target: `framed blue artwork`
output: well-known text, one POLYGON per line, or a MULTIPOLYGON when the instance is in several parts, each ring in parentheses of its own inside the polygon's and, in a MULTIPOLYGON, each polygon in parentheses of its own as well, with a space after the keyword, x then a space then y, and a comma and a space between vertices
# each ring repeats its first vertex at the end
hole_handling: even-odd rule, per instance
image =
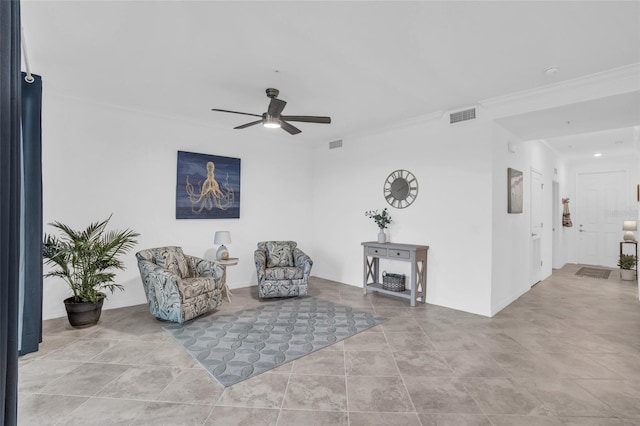
POLYGON ((176 207, 176 219, 217 219, 240 218, 240 159, 213 155, 178 151, 177 166, 176 207))

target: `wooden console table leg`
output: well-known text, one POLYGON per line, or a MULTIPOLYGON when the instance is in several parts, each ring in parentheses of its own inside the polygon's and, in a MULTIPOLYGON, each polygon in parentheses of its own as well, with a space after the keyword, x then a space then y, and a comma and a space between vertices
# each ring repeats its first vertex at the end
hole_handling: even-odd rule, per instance
POLYGON ((367 295, 367 287, 369 272, 369 267, 368 258, 366 252, 365 252, 363 256, 363 291, 364 295, 367 295))
POLYGON ((418 289, 417 288, 418 280, 416 279, 418 268, 417 264, 418 260, 414 258, 411 264, 411 277, 410 281, 411 289, 411 293, 410 306, 415 308, 416 302, 416 298, 418 289))
POLYGON ((378 258, 372 257, 370 261, 367 254, 364 254, 363 264, 364 268, 363 277, 363 289, 364 295, 367 295, 367 286, 370 282, 369 279, 371 279, 371 283, 377 283, 377 278, 379 275, 379 267, 378 258))
POLYGON ((426 268, 426 264, 424 260, 420 260, 417 264, 417 273, 416 277, 417 283, 417 295, 421 303, 425 303, 426 295, 426 273, 425 275, 426 268))

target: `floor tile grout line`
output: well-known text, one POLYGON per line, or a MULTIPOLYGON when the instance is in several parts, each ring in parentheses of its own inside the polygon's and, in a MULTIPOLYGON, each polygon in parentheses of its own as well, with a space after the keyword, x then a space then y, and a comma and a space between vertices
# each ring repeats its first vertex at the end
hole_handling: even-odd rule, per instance
MULTIPOLYGON (((620 417, 625 419, 626 415, 613 407, 605 401, 604 401, 588 389, 583 386, 575 380, 616 380, 614 379, 595 379, 575 378, 568 378, 567 380, 575 384, 606 406, 614 413, 620 417)), ((618 381, 624 382, 624 380, 620 380, 618 381)))
POLYGON ((215 404, 209 404, 181 401, 159 400, 154 399, 124 398, 113 397, 109 396, 95 395, 65 394, 66 393, 36 393, 20 392, 21 394, 32 395, 55 396, 73 397, 78 398, 101 399, 117 401, 127 401, 144 402, 153 403, 176 404, 180 405, 201 406, 215 406, 215 404))
MULTIPOLYGON (((456 377, 455 380, 461 381, 462 386, 466 393, 473 401, 477 408, 488 421, 493 424, 491 420, 484 411, 481 406, 478 402, 468 390, 463 381, 458 377, 456 377)), ((448 368, 451 370, 452 374, 456 374, 454 370, 449 364, 446 360, 446 358, 442 355, 441 351, 437 349, 434 344, 436 352, 440 358, 444 361, 448 368)))
POLYGON ((350 409, 349 394, 349 388, 347 372, 347 357, 346 353, 347 353, 344 349, 344 344, 343 346, 342 355, 343 363, 343 367, 345 386, 346 412, 347 410, 347 425, 350 425, 350 417, 349 413, 350 409))
MULTIPOLYGON (((294 365, 292 364, 291 369, 288 373, 287 376, 287 381, 280 405, 278 415, 276 421, 276 425, 278 425, 285 402, 291 381, 292 374, 294 365)), ((297 359, 291 362, 295 363, 297 359)))
MULTIPOLYGON (((92 397, 86 397, 87 399, 81 404, 77 407, 72 410, 66 415, 61 419, 54 424, 54 426, 63 426, 67 424, 65 420, 69 418, 73 412, 80 409, 83 405, 87 404, 91 398, 92 397)), ((63 395, 66 396, 68 395, 63 395)))
MULTIPOLYGON (((408 401, 413 409, 412 413, 417 413, 416 407, 407 385, 400 369, 397 361, 393 351, 391 351, 391 356, 396 368, 398 375, 406 393, 408 401)), ((384 336, 388 346, 390 346, 388 339, 384 330, 383 329, 384 336)))

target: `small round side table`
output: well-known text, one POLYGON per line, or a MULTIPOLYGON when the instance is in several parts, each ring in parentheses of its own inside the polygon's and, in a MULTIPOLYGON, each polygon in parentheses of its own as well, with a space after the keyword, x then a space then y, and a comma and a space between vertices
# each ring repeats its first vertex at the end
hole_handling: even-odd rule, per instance
POLYGON ((218 259, 213 260, 214 263, 222 266, 224 271, 222 279, 223 286, 222 291, 222 295, 227 297, 228 301, 231 302, 231 297, 232 295, 230 291, 229 287, 227 283, 227 273, 226 268, 229 266, 233 266, 238 264, 240 258, 229 258, 225 260, 216 260, 218 259))

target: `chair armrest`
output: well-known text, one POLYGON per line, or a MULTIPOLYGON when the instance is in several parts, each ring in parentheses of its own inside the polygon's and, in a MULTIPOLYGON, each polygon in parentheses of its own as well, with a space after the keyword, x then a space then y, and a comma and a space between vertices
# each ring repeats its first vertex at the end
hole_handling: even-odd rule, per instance
POLYGON ((303 269, 303 274, 307 277, 309 276, 313 263, 309 256, 304 253, 303 251, 298 248, 295 248, 293 253, 295 266, 303 269))
POLYGON ((259 284, 263 282, 265 277, 266 261, 266 253, 262 250, 256 250, 254 253, 254 259, 256 267, 258 282, 259 284))
POLYGON ((194 277, 212 277, 218 280, 222 279, 224 272, 224 267, 221 266, 211 261, 193 256, 184 254, 186 258, 194 277))

